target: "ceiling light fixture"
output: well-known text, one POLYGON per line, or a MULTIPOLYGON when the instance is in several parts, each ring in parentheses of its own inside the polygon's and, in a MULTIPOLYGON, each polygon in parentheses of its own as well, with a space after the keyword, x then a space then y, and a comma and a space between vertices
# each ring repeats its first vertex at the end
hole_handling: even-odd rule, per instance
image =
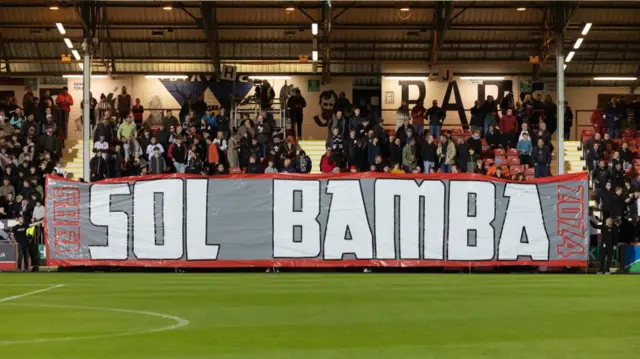
POLYGON ((407 7, 400 8, 400 11, 405 12, 409 12, 410 10, 410 8, 408 7, 407 7))
POLYGON ((56 23, 56 26, 59 31, 61 35, 65 35, 66 33, 66 29, 65 31, 64 27, 62 23, 56 23))
POLYGON ((564 64, 563 66, 563 70, 566 70, 567 66, 567 64, 564 64))
POLYGON ((317 62, 318 60, 318 52, 317 50, 313 50, 312 53, 312 61, 317 62))
POLYGON ((583 35, 587 35, 589 31, 592 26, 592 23, 586 23, 583 29, 581 34, 583 35))
POLYGON ((162 9, 166 11, 171 11, 173 9, 172 5, 168 4, 164 5, 163 5, 162 9))
POLYGON ((318 24, 316 23, 312 23, 311 27, 312 33, 312 35, 317 35, 318 33, 318 24))
POLYGON ((597 81, 636 81, 637 79, 637 77, 617 77, 613 76, 615 77, 594 77, 593 79, 597 81))
POLYGON ((75 59, 77 60, 81 60, 81 58, 79 52, 76 50, 72 50, 72 53, 75 59))
POLYGON ((145 78, 154 79, 186 79, 189 77, 186 75, 181 75, 175 74, 177 75, 169 74, 163 74, 161 75, 145 75, 145 78))
POLYGON ((584 39, 582 38, 578 38, 575 43, 573 47, 575 49, 579 49, 579 48, 581 45, 584 39))
POLYGON ((520 7, 516 9, 518 10, 516 11, 526 11, 526 7, 520 7))
POLYGON ((575 54, 575 51, 570 51, 565 60, 565 62, 569 63, 571 61, 575 54))
POLYGON ((284 9, 288 12, 292 12, 295 11, 295 8, 293 7, 288 7, 284 9))
POLYGON ((503 80, 506 78, 503 76, 463 76, 459 78, 463 80, 503 80))
POLYGON ((73 44, 69 38, 64 38, 64 41, 67 46, 69 49, 73 49, 73 44))
POLYGON ((51 5, 49 7, 50 10, 55 10, 53 11, 59 10, 59 6, 55 4, 51 5))

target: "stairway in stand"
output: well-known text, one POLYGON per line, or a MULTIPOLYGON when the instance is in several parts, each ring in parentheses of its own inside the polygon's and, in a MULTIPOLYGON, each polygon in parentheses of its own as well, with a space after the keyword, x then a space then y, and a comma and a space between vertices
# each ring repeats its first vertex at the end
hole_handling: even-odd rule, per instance
POLYGON ((309 140, 300 140, 298 143, 302 150, 306 152, 307 156, 309 156, 312 162, 312 168, 311 173, 320 173, 320 160, 326 149, 325 146, 325 141, 309 140))
MULTIPOLYGON (((582 158, 582 152, 579 148, 579 141, 564 141, 564 173, 570 173, 583 172, 584 161, 582 158)), ((553 152, 552 160, 551 171, 553 175, 557 175, 558 173, 557 151, 558 147, 558 142, 555 140, 552 141, 554 148, 557 150, 553 152)))
POLYGON ((65 145, 62 150, 61 163, 67 175, 71 174, 72 179, 77 180, 83 177, 83 156, 84 152, 82 134, 82 128, 78 129, 73 120, 70 120, 69 127, 69 138, 65 141, 65 145))

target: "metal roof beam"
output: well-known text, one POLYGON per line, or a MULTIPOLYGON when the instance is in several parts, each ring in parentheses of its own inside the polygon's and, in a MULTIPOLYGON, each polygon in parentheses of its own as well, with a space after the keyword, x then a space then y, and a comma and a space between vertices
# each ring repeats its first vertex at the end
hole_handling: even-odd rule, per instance
POLYGON ((217 79, 221 70, 220 61, 219 39, 218 30, 216 2, 202 2, 200 8, 203 27, 207 41, 209 51, 214 68, 214 75, 217 79))

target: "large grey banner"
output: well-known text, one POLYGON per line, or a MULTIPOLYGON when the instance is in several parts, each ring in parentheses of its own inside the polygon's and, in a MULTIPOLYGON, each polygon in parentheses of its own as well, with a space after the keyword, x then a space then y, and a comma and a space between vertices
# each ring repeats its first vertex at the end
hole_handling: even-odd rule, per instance
POLYGON ((62 266, 85 265, 198 267, 255 266, 455 266, 542 265, 585 266, 588 253, 588 199, 586 174, 565 175, 532 182, 507 182, 476 175, 397 175, 364 173, 337 175, 236 175, 208 178, 185 175, 152 176, 104 181, 92 184, 72 182, 55 178, 48 178, 46 205, 48 260, 50 264, 62 266))

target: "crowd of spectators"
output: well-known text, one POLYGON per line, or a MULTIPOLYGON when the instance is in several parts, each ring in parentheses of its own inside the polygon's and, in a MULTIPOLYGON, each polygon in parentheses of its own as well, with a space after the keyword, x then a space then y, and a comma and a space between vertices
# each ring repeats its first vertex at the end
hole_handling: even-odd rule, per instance
MULTIPOLYGON (((549 176, 553 148, 551 137, 557 128, 556 107, 549 95, 544 101, 539 95, 534 99, 528 94, 522 103, 516 102, 509 93, 499 105, 490 95, 485 101, 478 101, 472 109, 469 129, 448 131, 441 130, 447 114, 435 100, 428 109, 420 103, 411 108, 404 102, 395 115, 399 126, 393 131, 386 131, 379 116, 373 112, 353 106, 343 93, 335 103, 333 118, 329 123, 325 154, 318 165, 322 172, 361 172, 368 171, 401 173, 468 172, 521 180, 549 176)), ((310 159, 296 143, 295 136, 300 135, 301 111, 306 103, 298 90, 288 102, 297 130, 289 132, 278 127, 271 111, 266 108, 255 119, 244 117, 237 128, 232 127, 224 107, 215 114, 201 98, 185 104, 177 116, 167 111, 159 128, 151 128, 142 118, 143 109, 137 98, 134 105, 123 87, 115 106, 110 96, 101 95, 100 102, 92 99, 91 116, 96 122, 93 133, 95 154, 91 161, 91 181, 115 177, 173 172, 211 175, 233 173, 272 173, 276 172, 309 173, 312 165, 310 159)), ((572 113, 568 104, 565 122, 572 123, 572 113)))

